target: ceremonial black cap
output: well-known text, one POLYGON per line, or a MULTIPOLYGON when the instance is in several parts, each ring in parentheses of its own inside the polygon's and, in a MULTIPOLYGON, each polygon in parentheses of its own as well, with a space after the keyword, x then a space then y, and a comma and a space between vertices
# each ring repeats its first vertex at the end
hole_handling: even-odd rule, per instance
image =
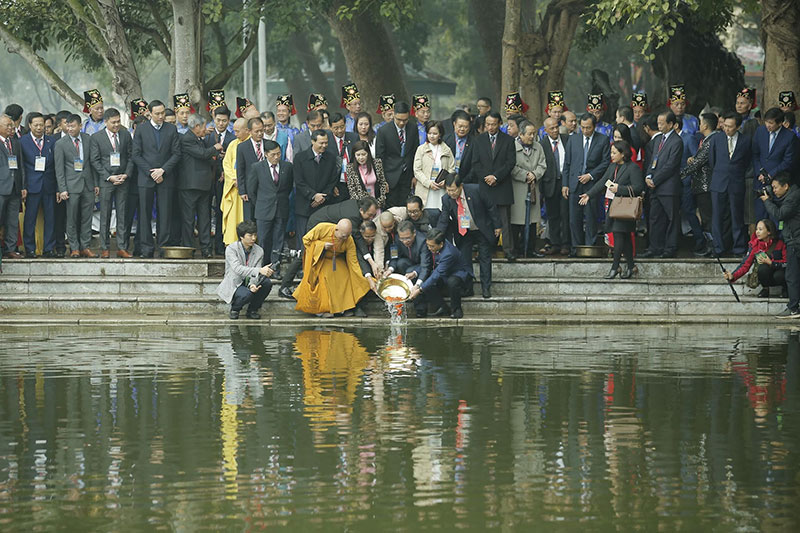
POLYGON ((290 108, 291 112, 291 116, 296 114, 296 109, 293 102, 293 96, 290 94, 285 94, 277 97, 276 100, 276 107, 280 105, 284 105, 290 108))
POLYGON ((131 101, 130 104, 131 111, 130 115, 130 119, 133 120, 138 116, 142 116, 146 114, 148 103, 144 99, 138 98, 131 101))
POLYGON ((191 104, 190 98, 188 93, 181 93, 173 96, 173 107, 175 111, 184 108, 189 109, 192 114, 196 111, 191 104))
POLYGON ((83 111, 84 113, 88 113, 90 109, 98 104, 103 104, 103 99, 101 93, 96 89, 92 89, 84 92, 84 101, 85 103, 83 111))
POLYGON ((379 95, 379 102, 378 107, 376 113, 380 114, 386 111, 392 110, 396 101, 394 93, 389 94, 379 95))
POLYGON ((324 94, 320 93, 310 93, 307 109, 309 111, 317 109, 321 107, 327 107, 328 103, 326 98, 324 94))
POLYGON ((342 98, 340 107, 344 108, 348 104, 352 101, 356 99, 360 99, 360 94, 358 88, 355 83, 350 83, 342 87, 342 98))
POLYGON ((208 93, 207 111, 211 112, 212 111, 218 108, 226 106, 224 90, 210 90, 208 93))
POLYGON ((517 113, 518 114, 524 114, 530 107, 523 101, 519 92, 514 92, 506 96, 505 107, 506 114, 508 115, 517 113))

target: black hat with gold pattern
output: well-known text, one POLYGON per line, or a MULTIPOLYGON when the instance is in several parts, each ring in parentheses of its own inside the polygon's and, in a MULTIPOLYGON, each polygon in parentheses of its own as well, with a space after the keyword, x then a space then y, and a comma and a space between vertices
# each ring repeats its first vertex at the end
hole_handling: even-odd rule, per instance
POLYGON ((545 109, 545 113, 549 113, 550 108, 555 107, 562 107, 563 112, 568 110, 568 109, 565 103, 563 91, 560 90, 556 91, 548 91, 548 103, 545 109))
POLYGON ((247 98, 237 96, 236 101, 236 107, 235 116, 238 118, 242 118, 244 113, 246 109, 252 105, 252 102, 247 98))
POLYGON ((134 121, 137 116, 142 116, 146 115, 148 103, 144 99, 138 98, 131 101, 130 104, 131 111, 130 115, 130 119, 134 121))
POLYGON ((430 97, 426 94, 418 94, 412 96, 411 115, 416 115, 416 110, 424 108, 431 108, 430 97))
POLYGON ((631 97, 631 107, 642 107, 646 109, 649 108, 648 103, 647 94, 643 92, 634 92, 631 97))
POLYGON ((211 112, 216 109, 222 107, 226 107, 225 97, 224 90, 210 90, 208 93, 207 111, 211 112))
POLYGON ((307 109, 309 111, 321 108, 327 108, 328 104, 327 100, 324 94, 320 93, 310 93, 307 109))
POLYGON ((670 101, 673 102, 686 101, 686 93, 684 85, 674 85, 670 87, 670 101))
POLYGON ((103 103, 103 99, 101 93, 96 89, 92 89, 88 91, 84 91, 84 101, 85 103, 83 111, 85 113, 89 113, 90 109, 95 106, 103 103))
POLYGON ((778 103, 779 107, 785 108, 789 108, 793 111, 799 109, 796 100, 795 95, 793 91, 781 91, 779 94, 778 103))
POLYGON ((737 98, 742 97, 748 99, 751 103, 751 109, 755 109, 757 107, 756 94, 756 88, 743 87, 737 94, 737 98))
POLYGON ((342 98, 341 102, 340 107, 345 108, 347 104, 348 104, 354 100, 360 99, 360 94, 358 89, 355 83, 350 83, 342 87, 342 98))
POLYGON ((586 110, 589 111, 601 111, 605 110, 606 106, 603 93, 596 94, 588 94, 586 110))
POLYGON ((196 111, 191 104, 190 98, 188 93, 175 94, 173 98, 174 109, 176 112, 180 109, 184 108, 189 109, 192 114, 196 111))
POLYGON ((376 113, 381 114, 389 110, 393 110, 396 100, 395 93, 379 95, 379 102, 378 107, 376 113))
POLYGON ((296 109, 293 102, 293 96, 290 94, 285 94, 277 97, 276 100, 276 107, 282 105, 289 107, 292 115, 296 115, 296 109))
POLYGON ((505 106, 505 110, 507 115, 514 114, 524 114, 530 107, 523 101, 519 92, 515 92, 506 96, 505 106))

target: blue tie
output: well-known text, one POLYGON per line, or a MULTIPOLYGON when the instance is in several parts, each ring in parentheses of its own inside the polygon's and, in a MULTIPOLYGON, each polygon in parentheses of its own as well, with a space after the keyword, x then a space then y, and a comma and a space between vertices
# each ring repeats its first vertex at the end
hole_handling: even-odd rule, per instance
POLYGON ((588 154, 590 142, 590 138, 585 138, 584 145, 583 165, 582 172, 585 173, 586 169, 588 154))
POLYGON ((769 152, 771 152, 776 138, 777 132, 777 131, 770 133, 769 146, 769 152))

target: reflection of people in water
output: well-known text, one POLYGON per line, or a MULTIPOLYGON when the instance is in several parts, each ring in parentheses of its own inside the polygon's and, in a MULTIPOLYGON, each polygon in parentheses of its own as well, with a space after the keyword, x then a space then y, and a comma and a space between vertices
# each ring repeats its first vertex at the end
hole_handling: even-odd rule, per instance
POLYGON ((298 334, 295 343, 295 349, 303 365, 304 403, 306 416, 311 419, 312 429, 321 429, 335 423, 338 414, 351 412, 357 388, 360 383, 364 371, 370 360, 369 353, 353 333, 334 331, 307 330, 298 334))

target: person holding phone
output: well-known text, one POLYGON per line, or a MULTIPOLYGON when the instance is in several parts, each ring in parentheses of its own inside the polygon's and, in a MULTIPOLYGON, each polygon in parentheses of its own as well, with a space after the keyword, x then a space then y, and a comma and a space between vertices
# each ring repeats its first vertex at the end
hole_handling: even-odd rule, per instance
POLYGON ((758 279, 762 289, 757 296, 761 298, 769 297, 769 286, 782 286, 782 297, 787 297, 787 292, 785 271, 786 261, 786 247, 784 243, 779 237, 775 223, 769 219, 762 219, 757 223, 755 231, 750 239, 747 253, 737 268, 732 272, 724 272, 724 278, 731 284, 749 272, 754 262, 757 264, 758 279))
POLYGON ((248 307, 246 317, 252 319, 261 319, 259 311, 271 290, 272 286, 269 278, 274 272, 272 265, 262 266, 265 251, 256 243, 257 237, 257 226, 254 220, 240 222, 237 227, 237 233, 239 240, 228 246, 225 253, 225 275, 217 290, 217 294, 222 300, 231 305, 229 317, 234 320, 238 319, 241 310, 246 304, 248 307))

